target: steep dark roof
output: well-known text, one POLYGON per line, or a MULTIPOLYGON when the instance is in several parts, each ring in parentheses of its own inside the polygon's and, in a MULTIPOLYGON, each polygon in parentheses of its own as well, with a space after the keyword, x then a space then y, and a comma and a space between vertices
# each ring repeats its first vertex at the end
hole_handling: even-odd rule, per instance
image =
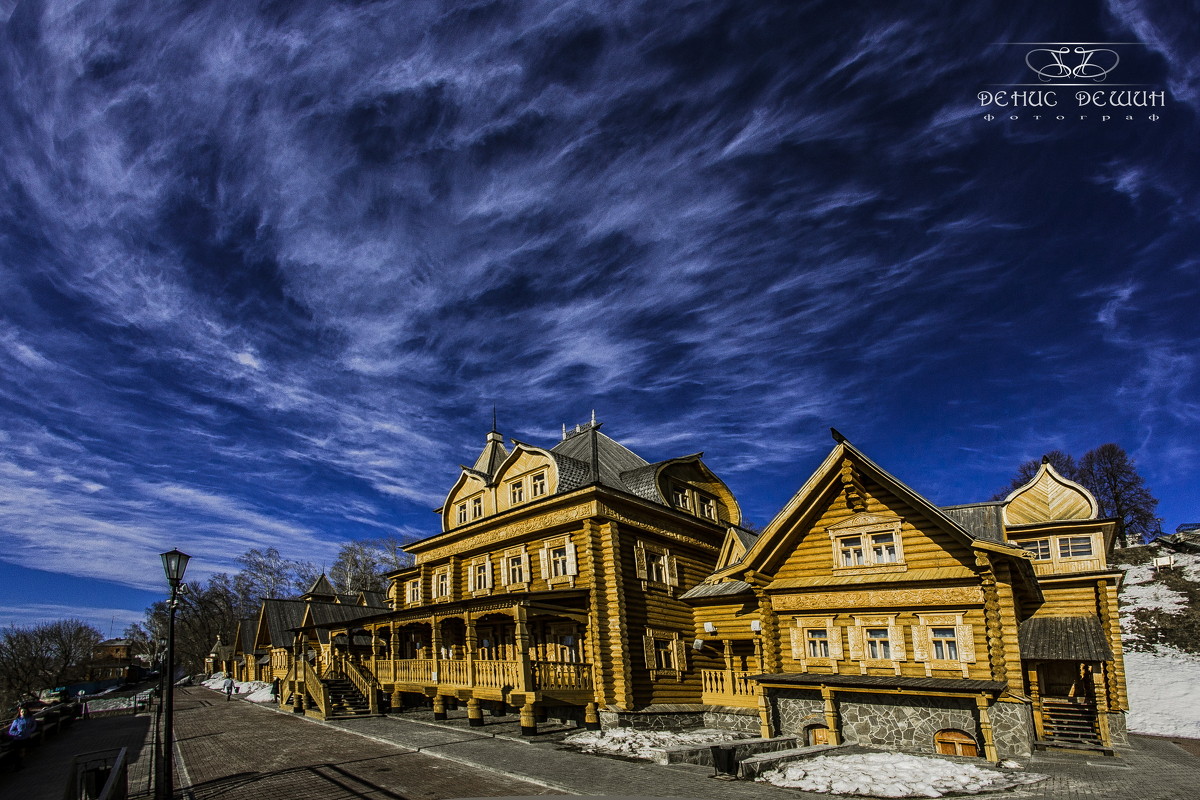
POLYGON ((255 626, 256 620, 252 618, 240 620, 238 629, 239 643, 241 652, 246 653, 253 652, 255 644, 255 626))
POLYGON ((587 470, 583 485, 594 482, 623 491, 632 493, 621 477, 622 473, 633 471, 649 465, 647 461, 599 431, 600 424, 589 424, 578 429, 578 432, 568 432, 566 439, 555 446, 550 452, 580 462, 587 470), (595 473, 594 466, 598 471, 598 477, 595 473))
POLYGON ((378 609, 387 609, 389 608, 385 594, 381 592, 371 591, 364 591, 359 593, 359 600, 363 606, 378 609))
POLYGON ((306 593, 301 597, 327 597, 332 598, 336 596, 336 591, 323 572, 316 580, 306 593))
POLYGON ((262 614, 266 623, 271 647, 291 647, 295 639, 293 629, 301 624, 307 603, 302 600, 290 600, 268 599, 263 602, 262 614))
POLYGON ((943 513, 976 538, 1000 542, 1005 542, 1002 502, 984 502, 944 507, 941 509, 943 513))
POLYGON ((1021 623, 1019 629, 1019 641, 1021 656, 1026 660, 1109 661, 1113 660, 1113 656, 1099 619, 1095 617, 1034 617, 1021 623))
POLYGON ((380 609, 353 605, 322 603, 310 603, 311 617, 315 626, 321 628, 344 625, 355 620, 377 614, 380 609))
POLYGON ((621 473, 620 478, 629 492, 652 502, 664 504, 665 500, 661 495, 656 484, 655 477, 660 465, 655 463, 621 473))
POLYGON ((731 526, 731 529, 747 551, 758 541, 759 533, 737 526, 731 526))

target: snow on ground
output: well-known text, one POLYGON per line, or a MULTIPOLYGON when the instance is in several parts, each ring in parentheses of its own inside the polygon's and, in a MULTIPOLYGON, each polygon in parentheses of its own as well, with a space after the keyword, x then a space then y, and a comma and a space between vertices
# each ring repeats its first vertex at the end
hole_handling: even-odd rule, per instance
MULTIPOLYGON (((253 702, 262 703, 274 702, 274 698, 271 693, 271 684, 258 681, 245 682, 234 681, 234 696, 253 702)), ((212 675, 200 685, 211 690, 224 693, 224 682, 227 675, 221 671, 212 675)))
POLYGON ((779 769, 766 772, 758 779, 775 785, 815 792, 883 797, 940 797, 946 794, 973 794, 1003 790, 1044 780, 1048 776, 1031 773, 1002 772, 947 760, 894 753, 870 753, 844 756, 821 756, 787 764, 779 769))
POLYGON ((582 752, 614 754, 641 759, 652 760, 656 751, 669 747, 685 745, 700 745, 740 738, 752 738, 752 734, 715 729, 700 729, 682 732, 637 730, 629 728, 617 728, 604 731, 587 731, 570 735, 563 740, 565 744, 579 748, 582 752))
POLYGON ((1148 583, 1126 583, 1120 595, 1122 611, 1126 613, 1126 620, 1131 619, 1132 612, 1139 609, 1155 609, 1173 613, 1181 610, 1186 606, 1187 598, 1184 594, 1171 589, 1162 583, 1156 582, 1148 583))
POLYGON ((1157 653, 1143 652, 1126 652, 1124 656, 1130 705, 1127 720, 1128 728, 1135 732, 1200 739, 1200 657, 1160 646, 1157 653))

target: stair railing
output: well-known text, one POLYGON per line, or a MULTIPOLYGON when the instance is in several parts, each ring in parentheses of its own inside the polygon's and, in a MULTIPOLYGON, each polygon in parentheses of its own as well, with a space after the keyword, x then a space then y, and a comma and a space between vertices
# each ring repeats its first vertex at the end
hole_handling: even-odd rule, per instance
POLYGON ((330 711, 330 700, 328 687, 317 678, 314 670, 307 668, 303 669, 304 682, 304 688, 311 699, 318 707, 323 718, 328 718, 330 711))
POLYGON ((347 659, 342 664, 345 676, 368 701, 369 710, 371 714, 379 714, 378 694, 381 687, 379 683, 366 667, 357 665, 347 659))

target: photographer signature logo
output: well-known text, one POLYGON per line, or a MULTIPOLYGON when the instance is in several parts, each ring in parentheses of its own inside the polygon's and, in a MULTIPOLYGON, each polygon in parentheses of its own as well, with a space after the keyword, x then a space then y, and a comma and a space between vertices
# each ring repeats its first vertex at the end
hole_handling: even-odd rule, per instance
POLYGON ((1098 83, 1104 81, 1120 62, 1120 58, 1114 50, 1105 48, 1085 46, 1064 46, 1052 48, 1037 48, 1029 51, 1025 57, 1025 63, 1038 77, 1039 81, 1046 82, 1061 80, 1090 80, 1098 83))

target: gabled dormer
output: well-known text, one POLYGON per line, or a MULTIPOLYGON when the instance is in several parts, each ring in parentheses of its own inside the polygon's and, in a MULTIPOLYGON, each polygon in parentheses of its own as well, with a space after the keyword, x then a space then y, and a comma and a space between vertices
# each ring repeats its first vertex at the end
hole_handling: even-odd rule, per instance
POLYGON ((1091 492, 1078 483, 1063 477, 1048 461, 1043 461, 1034 477, 1027 483, 1010 493, 1003 502, 1003 517, 1006 537, 1009 542, 1025 549, 1031 556, 1037 574, 1097 572, 1106 569, 1107 555, 1116 533, 1116 521, 1098 519, 1098 504, 1091 492))

